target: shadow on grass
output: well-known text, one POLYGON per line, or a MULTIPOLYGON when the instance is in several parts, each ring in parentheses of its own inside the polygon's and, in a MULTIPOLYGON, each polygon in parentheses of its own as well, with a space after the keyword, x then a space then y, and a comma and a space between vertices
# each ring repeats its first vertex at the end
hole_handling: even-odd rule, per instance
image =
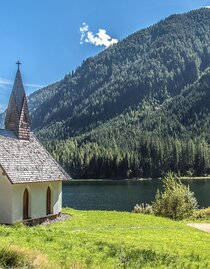
POLYGON ((22 268, 20 267, 29 268, 35 268, 27 262, 25 261, 25 257, 20 253, 19 253, 15 250, 13 250, 9 247, 5 247, 0 249, 0 267, 5 268, 22 268))

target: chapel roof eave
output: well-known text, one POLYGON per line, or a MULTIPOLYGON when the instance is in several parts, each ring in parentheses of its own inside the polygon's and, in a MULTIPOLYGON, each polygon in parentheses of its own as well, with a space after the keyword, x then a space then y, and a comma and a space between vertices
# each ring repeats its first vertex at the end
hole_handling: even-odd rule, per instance
POLYGON ((32 132, 30 134, 30 140, 20 140, 15 136, 14 132, 2 129, 0 132, 0 165, 3 171, 9 180, 12 184, 16 184, 49 182, 68 181, 72 179, 65 171, 41 144, 32 132))

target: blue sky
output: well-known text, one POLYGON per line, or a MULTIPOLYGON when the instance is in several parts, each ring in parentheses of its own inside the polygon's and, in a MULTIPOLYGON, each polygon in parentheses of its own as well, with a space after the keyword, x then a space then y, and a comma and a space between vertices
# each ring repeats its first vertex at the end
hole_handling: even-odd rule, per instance
POLYGON ((21 68, 27 94, 32 92, 42 86, 47 85, 63 78, 68 73, 75 69, 85 59, 96 54, 105 48, 105 46, 96 45, 102 43, 109 44, 102 39, 110 36, 109 41, 122 39, 134 32, 150 25, 174 13, 180 13, 210 5, 210 0, 102 0, 77 0, 79 1, 67 0, 6 0, 0 2, 0 29, 1 33, 0 52, 0 110, 4 109, 8 101, 17 67, 15 64, 18 59, 22 62, 21 68), (84 34, 83 42, 81 42, 81 30, 85 29, 84 34), (97 37, 96 33, 103 34, 97 37))

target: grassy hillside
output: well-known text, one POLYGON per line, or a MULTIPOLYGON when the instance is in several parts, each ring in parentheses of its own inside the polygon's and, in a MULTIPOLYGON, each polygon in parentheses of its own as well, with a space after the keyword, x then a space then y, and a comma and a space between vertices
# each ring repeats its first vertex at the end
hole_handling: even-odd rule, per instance
POLYGON ((210 268, 210 262, 209 250, 210 246, 210 235, 192 228, 188 227, 183 223, 177 222, 167 219, 145 215, 122 212, 88 211, 64 210, 72 215, 70 220, 46 226, 39 226, 30 228, 19 225, 13 227, 5 226, 0 226, 0 238, 1 242, 0 251, 0 267, 2 259, 1 254, 3 245, 5 250, 8 244, 13 250, 16 249, 17 253, 21 254, 21 250, 25 249, 29 260, 24 268, 95 268, 105 268, 109 269, 113 268, 178 268, 182 269, 187 268, 210 268))

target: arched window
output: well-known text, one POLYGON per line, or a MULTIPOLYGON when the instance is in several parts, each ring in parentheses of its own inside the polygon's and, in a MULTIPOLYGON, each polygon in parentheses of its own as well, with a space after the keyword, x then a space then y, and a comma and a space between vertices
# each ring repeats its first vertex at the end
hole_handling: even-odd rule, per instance
POLYGON ((52 214, 52 202, 51 199, 52 201, 52 197, 51 188, 50 187, 47 188, 46 201, 46 213, 47 215, 52 214))
POLYGON ((28 188, 26 188, 23 195, 23 218, 24 220, 29 219, 29 193, 27 189, 28 188))

